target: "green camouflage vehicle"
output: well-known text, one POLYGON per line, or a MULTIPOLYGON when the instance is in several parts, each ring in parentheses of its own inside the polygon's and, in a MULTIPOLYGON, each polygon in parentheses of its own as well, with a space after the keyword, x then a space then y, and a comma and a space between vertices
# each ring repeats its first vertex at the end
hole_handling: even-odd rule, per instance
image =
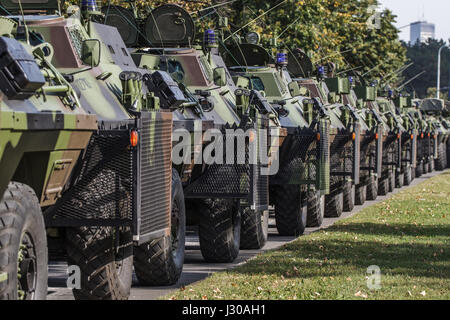
POLYGON ((0 132, 2 136, 0 153, 1 191, 4 196, 0 205, 1 239, 10 239, 12 245, 2 243, 0 251, 0 273, 5 280, 0 283, 0 297, 8 299, 25 298, 45 299, 47 283, 47 236, 49 256, 57 259, 61 252, 67 257, 69 267, 75 267, 75 279, 79 277, 79 287, 73 287, 75 299, 125 299, 129 297, 134 262, 144 266, 153 273, 146 272, 143 277, 160 277, 167 282, 174 282, 181 272, 184 254, 185 207, 180 177, 171 169, 172 114, 159 109, 159 103, 173 107, 185 101, 172 98, 183 94, 169 82, 161 81, 161 73, 152 74, 136 67, 116 29, 93 21, 101 17, 93 1, 82 1, 81 8, 71 6, 68 19, 58 14, 59 4, 56 0, 22 1, 24 19, 15 1, 3 0, 0 4, 8 16, 1 19, 2 34, 11 38, 2 38, 2 66, 0 132), (152 81, 166 84, 165 99, 159 99, 142 84, 152 81))
MULTIPOLYGON (((105 14, 104 23, 117 26, 137 65, 150 71, 161 70, 168 72, 192 103, 190 107, 174 110, 174 129, 186 129, 193 136, 207 137, 213 128, 219 137, 227 141, 248 139, 249 143, 245 143, 230 152, 223 151, 223 157, 231 157, 233 161, 218 161, 206 164, 198 163, 193 161, 176 167, 182 178, 187 205, 187 219, 189 225, 198 225, 201 252, 205 260, 213 262, 231 262, 238 256, 239 248, 248 249, 261 248, 266 243, 268 232, 268 176, 260 172, 269 165, 261 163, 259 151, 254 163, 250 161, 250 144, 260 147, 267 146, 269 136, 264 134, 269 127, 269 115, 272 111, 267 103, 258 92, 236 89, 228 72, 222 65, 217 49, 217 37, 214 30, 206 30, 199 45, 195 40, 196 33, 194 22, 190 14, 177 5, 164 5, 147 12, 138 11, 132 2, 128 7, 107 5, 102 10, 105 14), (238 99, 241 103, 242 113, 238 113, 238 99)), ((202 142, 196 142, 196 152, 200 155, 209 149, 207 138, 202 142)))
POLYGON ((314 227, 321 226, 325 212, 325 195, 329 193, 329 179, 328 136, 329 120, 324 109, 312 99, 302 96, 297 83, 292 81, 286 71, 287 61, 287 55, 283 53, 278 53, 275 59, 261 46, 256 43, 244 43, 239 45, 227 44, 222 47, 222 54, 237 86, 243 87, 261 92, 271 104, 277 115, 277 122, 287 135, 280 149, 280 168, 276 174, 270 177, 270 202, 274 205, 276 225, 280 235, 302 235, 306 226, 314 227))
POLYGON ((444 170, 447 166, 447 145, 449 137, 449 133, 447 129, 441 119, 441 118, 445 111, 445 101, 440 99, 423 99, 420 103, 420 109, 428 120, 429 121, 430 137, 434 155, 434 168, 440 171, 444 170))
MULTIPOLYGON (((383 146, 383 169, 382 180, 388 180, 389 190, 402 187, 405 181, 409 184, 413 177, 411 166, 404 165, 411 159, 410 156, 403 158, 401 157, 405 154, 402 151, 402 140, 411 140, 411 133, 405 128, 402 117, 397 112, 393 101, 394 97, 394 92, 389 88, 377 88, 378 95, 376 100, 379 112, 383 117, 389 127, 388 136, 383 146), (408 161, 403 163, 402 159, 408 161)), ((414 128, 409 128, 410 130, 414 130, 414 128)))
MULTIPOLYGON (((335 67, 330 63, 326 65, 314 67, 310 58, 300 49, 295 49, 290 53, 288 70, 301 89, 306 91, 308 96, 313 99, 325 109, 331 121, 330 138, 330 195, 326 196, 325 213, 326 217, 340 216, 343 211, 351 211, 355 204, 365 203, 366 194, 371 193, 360 179, 360 171, 361 161, 360 156, 361 140, 365 134, 361 129, 363 124, 356 110, 351 106, 334 101, 335 96, 331 92, 326 83, 327 75, 332 75, 335 67)), ((337 83, 337 91, 344 92, 346 83, 342 81, 337 83)), ((374 190, 375 175, 370 185, 374 190)))
MULTIPOLYGON (((358 204, 362 204, 369 194, 368 198, 372 200, 379 195, 386 195, 388 192, 388 185, 386 180, 381 179, 382 173, 383 139, 386 138, 384 125, 381 116, 373 105, 376 97, 376 92, 375 88, 368 86, 363 78, 355 72, 346 77, 330 77, 325 79, 329 93, 330 100, 343 105, 355 110, 355 118, 359 122, 361 127, 360 134, 360 183, 356 187, 356 196, 358 204)), ((344 119, 345 123, 350 120, 344 119)))

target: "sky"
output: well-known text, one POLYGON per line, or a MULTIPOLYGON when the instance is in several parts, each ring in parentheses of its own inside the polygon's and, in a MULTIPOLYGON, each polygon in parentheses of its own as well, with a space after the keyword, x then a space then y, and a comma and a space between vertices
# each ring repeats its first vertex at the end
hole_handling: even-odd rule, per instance
MULTIPOLYGON (((450 38, 450 0, 379 0, 383 7, 386 7, 392 10, 395 15, 397 15, 397 21, 396 26, 400 28, 413 22, 424 19, 425 20, 436 25, 436 38, 447 40, 450 38)), ((400 38, 406 41, 410 41, 410 27, 401 28, 400 38)))

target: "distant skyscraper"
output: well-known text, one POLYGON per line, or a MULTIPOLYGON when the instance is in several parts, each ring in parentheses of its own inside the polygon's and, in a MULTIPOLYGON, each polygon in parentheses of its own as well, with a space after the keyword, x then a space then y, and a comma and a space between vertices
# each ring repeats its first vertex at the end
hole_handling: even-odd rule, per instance
POLYGON ((429 23, 425 21, 416 21, 418 22, 411 23, 410 26, 410 42, 413 44, 420 42, 422 43, 427 41, 430 38, 435 38, 435 25, 431 23, 429 23))

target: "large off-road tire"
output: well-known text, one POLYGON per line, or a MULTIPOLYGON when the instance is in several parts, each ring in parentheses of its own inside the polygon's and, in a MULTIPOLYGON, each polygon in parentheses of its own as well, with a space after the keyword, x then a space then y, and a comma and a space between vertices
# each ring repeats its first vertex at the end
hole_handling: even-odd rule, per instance
POLYGON ((367 186, 365 185, 360 185, 356 187, 355 192, 355 205, 362 205, 364 204, 366 200, 367 186))
POLYGON ((447 168, 450 168, 450 138, 447 142, 446 153, 447 164, 447 168))
POLYGON ((387 179, 383 179, 379 181, 378 186, 378 195, 381 196, 386 196, 389 192, 389 178, 387 179))
POLYGON ((247 207, 241 210, 241 228, 240 245, 240 249, 246 250, 257 249, 261 249, 266 244, 268 237, 268 227, 269 213, 267 210, 262 212, 258 212, 247 207))
POLYGON ((420 178, 423 174, 423 165, 422 161, 421 163, 418 162, 416 166, 415 172, 415 176, 416 178, 420 178))
POLYGON ((240 237, 241 223, 239 205, 236 201, 225 199, 204 199, 196 201, 197 210, 200 215, 199 231, 200 247, 202 255, 207 262, 213 262, 226 263, 233 262, 239 254, 240 242, 240 237))
POLYGON ((411 184, 412 180, 412 172, 413 170, 411 166, 409 166, 405 169, 404 176, 404 184, 405 186, 409 186, 411 184))
POLYGON ((350 212, 354 209, 355 201, 355 188, 352 182, 346 182, 344 186, 343 193, 343 212, 350 212))
POLYGON ((367 186, 367 190, 366 199, 370 201, 376 200, 376 199, 378 195, 378 179, 374 176, 370 176, 369 178, 369 182, 367 186))
POLYGON ((341 216, 343 211, 343 193, 341 192, 342 193, 337 193, 331 194, 326 196, 325 209, 325 217, 330 218, 336 218, 341 216))
POLYGON ((275 212, 276 226, 279 234, 283 236, 298 236, 303 234, 307 223, 307 210, 303 210, 300 187, 297 185, 278 185, 273 188, 273 201, 275 208, 275 212))
POLYGON ((310 191, 307 195, 307 227, 319 227, 322 225, 325 211, 325 197, 320 195, 320 192, 316 192, 310 191))
POLYGON ((45 226, 39 202, 33 190, 29 187, 21 183, 11 182, 6 190, 0 203, 0 274, 7 276, 5 280, 0 282, 0 300, 16 300, 20 299, 35 300, 45 300, 47 293, 48 271, 48 255, 45 226))
POLYGON ((395 187, 399 189, 403 187, 404 185, 404 173, 399 172, 395 172, 395 187))
POLYGON ((186 215, 184 196, 182 183, 177 170, 172 170, 171 219, 171 234, 134 247, 134 267, 137 279, 139 280, 140 285, 149 286, 166 286, 175 284, 180 277, 183 268, 185 249, 186 215))
POLYGON ((427 174, 429 171, 429 164, 428 160, 426 161, 424 161, 423 164, 423 174, 427 174))
POLYGON ((132 279, 133 261, 133 250, 132 233, 129 227, 116 228, 112 227, 82 227, 78 228, 66 228, 66 243, 67 261, 69 266, 79 266, 81 274, 81 289, 72 289, 75 299, 80 300, 127 300, 130 293, 132 279))

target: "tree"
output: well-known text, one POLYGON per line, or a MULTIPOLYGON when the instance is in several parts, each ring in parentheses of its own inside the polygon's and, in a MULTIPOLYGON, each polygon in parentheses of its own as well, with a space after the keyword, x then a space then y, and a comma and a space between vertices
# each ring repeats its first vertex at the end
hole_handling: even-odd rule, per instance
MULTIPOLYGON (((409 87, 410 90, 415 90, 420 97, 436 97, 437 69, 438 51, 440 47, 446 44, 445 41, 441 40, 430 39, 425 43, 417 43, 413 45, 404 43, 407 50, 407 56, 414 64, 404 72, 406 78, 411 78, 423 71, 427 72, 417 79, 413 81, 409 87)), ((443 49, 441 55, 441 90, 448 93, 450 70, 450 49, 443 49)))

